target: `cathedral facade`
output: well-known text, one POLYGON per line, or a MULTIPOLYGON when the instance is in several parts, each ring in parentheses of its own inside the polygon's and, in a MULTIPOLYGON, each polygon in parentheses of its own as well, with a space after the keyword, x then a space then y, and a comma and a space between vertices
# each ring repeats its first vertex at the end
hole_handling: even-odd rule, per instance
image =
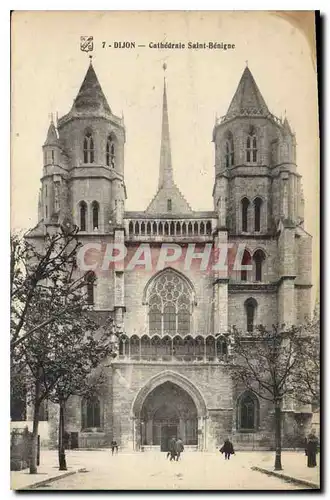
MULTIPOLYGON (((230 328, 233 324, 244 333, 251 333, 258 323, 270 327, 275 323, 300 324, 311 311, 311 237, 304 229, 304 203, 300 177, 296 164, 296 141, 287 119, 282 120, 271 114, 248 67, 244 70, 226 115, 216 121, 213 130, 214 168, 213 211, 193 211, 175 183, 171 153, 166 81, 164 80, 158 190, 144 212, 125 211, 126 192, 124 163, 125 129, 123 119, 113 114, 91 62, 85 78, 69 112, 55 123, 51 122, 43 148, 44 162, 39 203, 39 221, 28 237, 41 242, 45 231, 69 223, 79 226, 79 238, 83 244, 125 245, 128 257, 143 256, 142 247, 151 254, 151 266, 141 265, 118 264, 105 272, 95 269, 88 286, 88 300, 101 320, 111 315, 114 319, 117 331, 118 356, 106 365, 108 380, 100 394, 87 401, 75 396, 68 402, 65 426, 73 446, 83 448, 108 446, 114 438, 120 447, 134 450, 165 449, 170 436, 180 436, 188 449, 214 450, 228 434, 238 448, 252 449, 273 446, 273 408, 254 394, 234 385, 230 373, 230 328), (219 269, 203 262, 203 256, 213 254, 213 248, 243 248, 240 268, 219 269), (162 258, 163 267, 154 263, 162 258), (178 251, 183 258, 172 257, 178 251)), ((297 408, 287 401, 284 405, 283 434, 287 440, 300 433, 311 417, 311 408, 297 408)), ((56 444, 57 410, 49 405, 47 442, 51 446, 56 444)))

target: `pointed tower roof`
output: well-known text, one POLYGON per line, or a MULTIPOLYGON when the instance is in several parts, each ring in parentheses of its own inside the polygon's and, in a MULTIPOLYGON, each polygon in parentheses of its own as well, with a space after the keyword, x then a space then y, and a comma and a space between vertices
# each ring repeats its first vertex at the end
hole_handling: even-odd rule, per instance
POLYGON ((96 111, 111 114, 111 110, 97 77, 91 60, 90 64, 82 84, 76 98, 75 99, 71 111, 76 111, 80 112, 85 111, 96 111))
MULTIPOLYGON (((160 157, 159 174, 158 191, 145 212, 163 214, 169 212, 169 205, 172 213, 176 212, 177 213, 192 212, 191 208, 174 182, 172 164, 170 140, 167 95, 166 81, 164 76, 163 98, 162 117, 161 144, 160 157)), ((163 68, 166 69, 166 65, 164 64, 163 68)))
POLYGON ((292 134, 292 131, 288 120, 286 116, 285 116, 283 124, 283 128, 290 134, 292 134))
POLYGON ((243 73, 233 98, 226 114, 226 119, 230 119, 236 116, 248 115, 261 116, 268 116, 270 113, 257 85, 249 68, 246 66, 243 73))
POLYGON ((168 187, 173 185, 173 174, 171 152, 169 126, 167 98, 166 80, 164 76, 163 102, 162 119, 161 144, 160 158, 159 179, 159 188, 164 187, 168 187))
POLYGON ((48 129, 46 141, 45 140, 44 146, 55 145, 59 145, 59 141, 54 123, 52 118, 51 117, 51 122, 48 129))

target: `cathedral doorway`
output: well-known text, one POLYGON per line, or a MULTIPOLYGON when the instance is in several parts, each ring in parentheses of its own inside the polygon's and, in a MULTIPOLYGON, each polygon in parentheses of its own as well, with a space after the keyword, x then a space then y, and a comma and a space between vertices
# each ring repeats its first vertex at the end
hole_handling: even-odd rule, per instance
POLYGON ((185 445, 195 447, 201 451, 205 450, 207 445, 207 410, 205 401, 200 391, 193 382, 180 373, 170 370, 165 370, 156 374, 145 383, 136 394, 131 408, 132 426, 133 450, 139 450, 143 448, 154 447, 164 450, 168 448, 168 442, 171 437, 181 437, 185 445))
POLYGON ((197 446, 198 442, 198 418, 196 406, 192 398, 184 389, 172 382, 167 381, 154 388, 146 397, 141 409, 140 420, 141 446, 159 446, 162 451, 168 451, 170 439, 180 437, 186 445, 192 445, 197 446))

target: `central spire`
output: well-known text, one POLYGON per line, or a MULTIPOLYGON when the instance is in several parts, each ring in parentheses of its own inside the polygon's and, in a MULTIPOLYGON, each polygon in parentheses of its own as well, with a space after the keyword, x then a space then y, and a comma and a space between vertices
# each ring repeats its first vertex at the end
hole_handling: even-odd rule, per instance
MULTIPOLYGON (((158 214, 175 213, 187 213, 193 211, 174 182, 172 165, 170 141, 169 125, 167 99, 166 79, 164 75, 163 105, 162 116, 161 147, 160 152, 159 180, 158 191, 145 211, 148 213, 158 214)), ((166 69, 166 64, 164 63, 163 68, 165 72, 166 69)))
MULTIPOLYGON (((163 105, 162 118, 161 147, 160 156, 159 183, 159 188, 165 187, 169 187, 173 185, 173 174, 171 154, 170 138, 168 113, 167 98, 166 79, 164 75, 163 105)), ((163 66, 164 72, 166 69, 166 63, 163 66)))

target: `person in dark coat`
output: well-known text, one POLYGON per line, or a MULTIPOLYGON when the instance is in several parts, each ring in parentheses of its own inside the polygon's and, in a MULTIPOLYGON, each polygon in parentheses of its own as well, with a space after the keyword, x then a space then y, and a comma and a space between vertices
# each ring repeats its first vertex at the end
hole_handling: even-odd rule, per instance
POLYGON ((183 442, 180 437, 179 437, 176 442, 176 461, 178 461, 182 452, 184 451, 184 447, 183 442))
POLYGON ((307 448, 308 440, 306 436, 304 442, 305 456, 307 456, 307 448))
POLYGON ((117 440, 112 440, 111 444, 112 456, 114 453, 115 450, 117 455, 118 451, 118 445, 116 441, 117 440))
POLYGON ((225 459, 230 459, 230 455, 235 453, 233 445, 229 439, 230 438, 227 438, 224 443, 222 447, 220 448, 220 452, 225 454, 225 459))
POLYGON ((176 441, 175 437, 172 437, 169 442, 169 450, 167 454, 167 458, 170 457, 170 461, 175 460, 176 454, 176 441))
POLYGON ((307 466, 310 467, 314 467, 317 465, 316 460, 316 456, 318 449, 318 439, 316 435, 315 436, 315 431, 312 431, 310 435, 308 436, 307 445, 307 466))

